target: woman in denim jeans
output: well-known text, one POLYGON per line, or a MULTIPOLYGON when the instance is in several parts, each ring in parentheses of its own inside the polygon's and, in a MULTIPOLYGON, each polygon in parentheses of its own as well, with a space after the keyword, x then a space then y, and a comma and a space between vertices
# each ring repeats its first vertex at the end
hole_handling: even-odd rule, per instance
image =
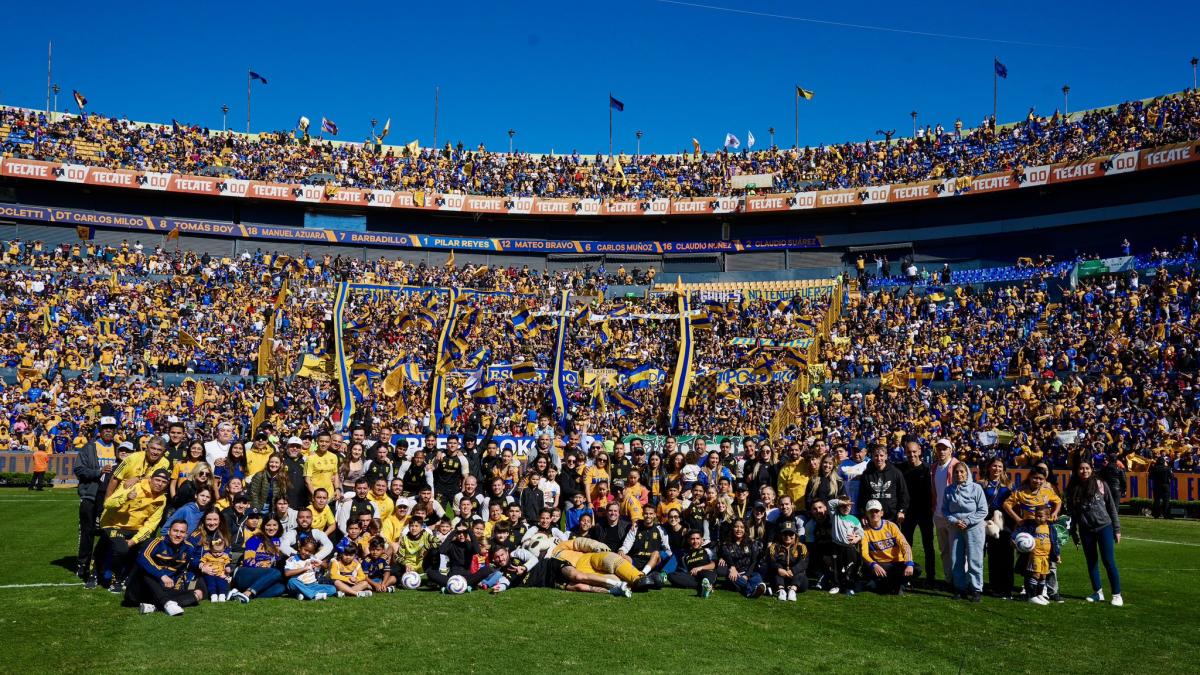
POLYGON ((1104 596, 1099 572, 1098 561, 1103 563, 1109 580, 1113 606, 1123 606, 1119 572, 1115 562, 1114 548, 1120 541, 1120 526, 1116 503, 1116 497, 1104 482, 1099 480, 1089 459, 1081 459, 1077 466, 1067 494, 1066 504, 1071 516, 1071 535, 1077 545, 1082 541, 1086 561, 1094 593, 1086 599, 1090 602, 1104 602, 1104 596))

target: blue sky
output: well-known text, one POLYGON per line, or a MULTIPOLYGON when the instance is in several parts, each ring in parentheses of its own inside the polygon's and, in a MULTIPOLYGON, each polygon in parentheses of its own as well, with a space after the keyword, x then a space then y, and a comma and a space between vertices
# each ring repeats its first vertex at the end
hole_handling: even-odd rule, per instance
POLYGON ((994 3, 883 3, 819 6, 774 0, 702 0, 687 5, 661 0, 500 3, 316 3, 300 0, 287 3, 121 3, 119 12, 104 3, 13 3, 5 9, 6 53, 0 64, 0 103, 41 108, 45 101, 47 40, 54 40, 54 79, 63 88, 58 107, 68 106, 72 88, 85 93, 91 110, 147 121, 185 121, 221 128, 220 105, 228 103, 230 127, 245 129, 247 66, 269 78, 266 86, 254 83, 253 129, 291 128, 299 114, 336 121, 343 140, 364 140, 372 117, 392 120, 390 142, 432 141, 434 86, 440 86, 439 139, 506 150, 511 126, 518 150, 592 153, 607 150, 609 90, 627 105, 613 117, 616 150, 634 152, 636 130, 643 130, 642 152, 679 152, 696 136, 707 150, 719 147, 727 131, 745 140, 747 129, 765 146, 771 125, 781 146, 793 140, 793 82, 816 92, 814 100, 800 102, 801 145, 864 139, 880 128, 911 134, 911 110, 919 111, 918 121, 951 125, 958 116, 970 127, 992 111, 992 57, 1006 63, 1010 77, 1000 81, 1000 121, 1020 119, 1031 105, 1047 115, 1062 104, 1061 86, 1071 84, 1071 110, 1178 91, 1192 84, 1190 60, 1200 43, 1163 26, 1197 26, 1200 4, 1175 1, 1155 12, 1157 28, 1147 28, 1114 0, 1096 0, 1085 13, 1070 3, 1038 3, 1036 14, 994 3))

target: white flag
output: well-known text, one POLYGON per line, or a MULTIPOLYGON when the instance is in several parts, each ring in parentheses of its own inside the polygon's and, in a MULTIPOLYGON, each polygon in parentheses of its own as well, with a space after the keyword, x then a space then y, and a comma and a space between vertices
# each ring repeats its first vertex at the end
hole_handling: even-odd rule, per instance
POLYGON ((748 130, 747 135, 747 149, 752 149, 755 143, 755 138, 752 132, 748 130))
POLYGON ((731 133, 727 133, 724 146, 728 148, 738 149, 740 146, 740 142, 738 138, 731 133))

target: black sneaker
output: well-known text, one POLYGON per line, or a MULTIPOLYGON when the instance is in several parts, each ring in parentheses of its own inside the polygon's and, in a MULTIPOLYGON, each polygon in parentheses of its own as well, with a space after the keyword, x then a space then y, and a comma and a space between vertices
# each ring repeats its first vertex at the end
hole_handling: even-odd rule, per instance
POLYGON ((973 592, 970 597, 970 603, 981 603, 981 592, 973 592))
POLYGON ((108 589, 109 592, 115 595, 123 595, 125 590, 124 584, 119 580, 114 580, 111 584, 108 589))
POLYGON ((84 588, 89 590, 97 588, 98 581, 95 576, 88 576, 84 583, 84 588))
POLYGON ((1060 604, 1065 603, 1065 600, 1060 594, 1056 593, 1047 598, 1052 602, 1058 603, 1060 604))
POLYGON ((905 595, 905 591, 903 585, 896 587, 896 591, 894 595, 901 596, 905 595))
POLYGON ((764 583, 759 583, 752 592, 752 593, 749 597, 752 599, 756 599, 762 596, 767 590, 767 585, 764 583))
POLYGON ((644 575, 631 584, 631 589, 638 592, 651 590, 654 586, 654 580, 648 575, 644 575))

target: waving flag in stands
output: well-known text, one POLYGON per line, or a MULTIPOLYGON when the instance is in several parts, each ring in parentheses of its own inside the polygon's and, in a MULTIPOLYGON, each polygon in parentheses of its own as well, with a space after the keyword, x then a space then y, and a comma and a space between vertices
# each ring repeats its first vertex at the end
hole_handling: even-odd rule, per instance
POLYGON ((752 149, 755 143, 755 138, 752 132, 748 130, 747 135, 747 149, 752 149))
POLYGON ((994 71, 997 76, 1001 78, 1006 79, 1008 74, 1006 66, 1002 63, 998 59, 994 59, 994 71))
POLYGON ((83 94, 77 90, 73 90, 73 96, 78 108, 82 111, 84 109, 88 102, 87 98, 83 94))
POLYGON ((322 118, 322 130, 325 132, 335 136, 338 135, 338 129, 337 125, 333 122, 323 117, 322 118))
POLYGON ((248 74, 251 80, 260 80, 265 86, 268 82, 267 79, 254 71, 248 71, 248 74))
POLYGON ((727 133, 724 144, 726 148, 738 149, 741 145, 739 139, 731 133, 727 133))

